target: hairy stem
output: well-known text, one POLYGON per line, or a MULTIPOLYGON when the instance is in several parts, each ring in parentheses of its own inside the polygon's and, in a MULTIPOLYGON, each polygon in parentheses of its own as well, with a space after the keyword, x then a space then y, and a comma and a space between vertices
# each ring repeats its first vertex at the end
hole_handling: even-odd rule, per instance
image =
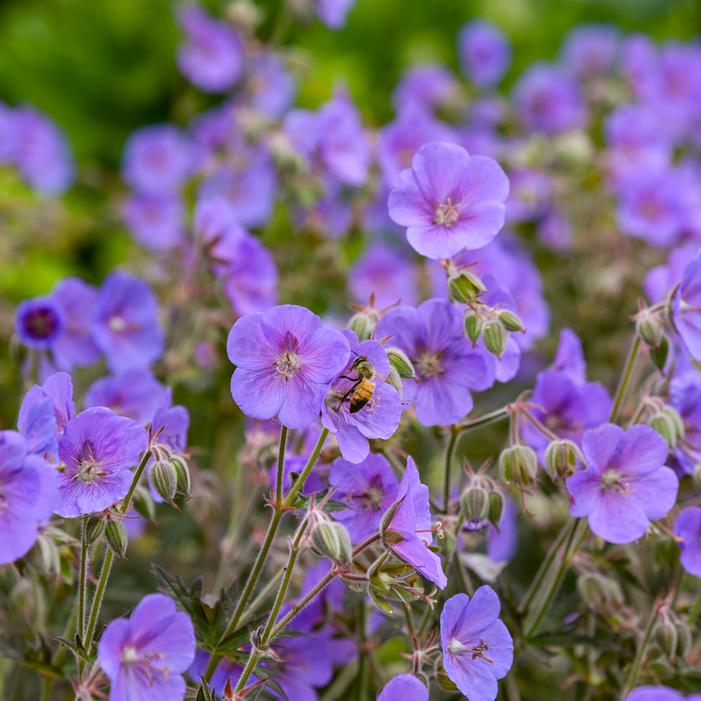
POLYGON ((82 641, 85 631, 87 591, 88 547, 86 529, 86 516, 81 519, 80 531, 81 541, 80 568, 79 575, 77 606, 78 615, 77 624, 77 631, 82 641))
POLYGON ((450 493, 451 471, 453 459, 459 435, 458 431, 451 427, 449 438, 446 447, 445 456, 443 502, 443 512, 447 514, 449 510, 450 500, 450 493))
POLYGON ((630 346, 623 372, 614 399, 610 416, 608 421, 613 422, 617 419, 630 383, 632 373, 639 350, 641 346, 641 339, 637 332, 630 346))
POLYGON ((636 654, 625 682, 623 690, 622 698, 625 698, 635 685, 639 675, 641 666, 651 640, 653 631, 659 615, 659 606, 654 606, 643 634, 643 638, 637 648, 636 654))
POLYGON ((280 436, 278 454, 276 478, 275 503, 278 505, 282 502, 283 492, 283 488, 284 466, 286 447, 288 435, 288 429, 286 426, 282 426, 280 436))

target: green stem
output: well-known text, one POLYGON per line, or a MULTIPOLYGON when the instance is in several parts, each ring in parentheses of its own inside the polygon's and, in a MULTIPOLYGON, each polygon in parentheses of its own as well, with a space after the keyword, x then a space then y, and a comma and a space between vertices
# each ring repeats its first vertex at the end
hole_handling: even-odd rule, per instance
POLYGON ((641 346, 641 339, 637 332, 630 347, 624 368, 624 371, 617 389, 609 419, 610 422, 614 422, 617 418, 629 386, 633 370, 638 353, 641 346))
POLYGON ((241 626, 251 619, 255 613, 261 606, 275 588, 283 574, 283 571, 277 571, 270 579, 256 596, 242 615, 240 621, 241 626))
POLYGON ((461 432, 471 430, 509 417, 510 413, 509 408, 505 406, 476 418, 464 422, 460 424, 456 424, 454 428, 457 432, 461 432))
POLYGON ((283 508, 287 509, 291 507, 297 494, 302 488, 315 465, 321 451, 329 433, 328 429, 323 429, 311 454, 304 468, 290 489, 283 502, 283 508))
POLYGON ((275 504, 278 505, 282 502, 283 492, 283 486, 284 466, 286 447, 288 435, 288 428, 283 425, 281 429, 279 444, 277 466, 275 500, 275 504))
POLYGON ((42 677, 41 682, 40 697, 40 701, 49 701, 51 694, 51 680, 45 677, 42 677))
POLYGON ((458 431, 452 428, 451 428, 449 438, 446 447, 445 456, 444 479, 443 502, 443 513, 448 513, 450 504, 450 493, 451 471, 452 463, 459 435, 458 431))
POLYGON ((78 612, 77 629, 78 634, 82 641, 85 631, 87 592, 88 546, 86 531, 86 517, 82 517, 80 526, 81 548, 80 561, 79 582, 77 598, 77 608, 78 612))
POLYGON ((638 645, 635 657, 623 688, 622 698, 625 698, 635 685, 639 675, 641 666, 651 640, 653 631, 659 614, 658 608, 654 606, 645 629, 641 643, 638 645))
POLYGON ((369 657, 366 648, 366 611, 365 600, 363 597, 359 603, 359 649, 360 653, 358 674, 357 697, 357 701, 366 701, 370 670, 369 665, 369 657))

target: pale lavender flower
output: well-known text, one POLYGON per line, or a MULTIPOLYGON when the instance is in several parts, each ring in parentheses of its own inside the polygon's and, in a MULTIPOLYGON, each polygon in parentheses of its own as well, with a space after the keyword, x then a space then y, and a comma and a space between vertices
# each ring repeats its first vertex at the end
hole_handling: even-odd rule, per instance
POLYGON ((562 52, 564 63, 578 75, 584 78, 595 77, 610 72, 616 60, 619 47, 619 33, 614 27, 603 24, 584 24, 578 26, 570 32, 564 44, 562 52))
POLYGON ((345 24, 347 14, 354 5, 355 0, 314 0, 315 6, 315 10, 320 20, 330 28, 336 30, 341 29, 345 24))
POLYGON ((305 308, 294 305, 281 305, 260 313, 249 314, 238 320, 231 329, 227 344, 228 357, 236 367, 231 382, 232 396, 243 412, 252 418, 265 419, 277 417, 282 424, 292 428, 304 428, 317 419, 330 383, 346 365, 349 355, 349 344, 341 332, 321 326, 320 318, 305 308))
POLYGON ((432 110, 450 104, 459 93, 459 87, 455 76, 442 65, 434 64, 422 64, 410 68, 405 71, 393 94, 393 103, 398 112, 410 106, 432 110))
POLYGON ((183 230, 184 208, 179 197, 171 194, 159 195, 136 193, 127 198, 122 207, 122 216, 127 226, 137 241, 148 248, 156 250, 169 250, 181 242, 183 238, 183 230))
POLYGON ((644 535, 651 520, 663 518, 675 504, 678 488, 678 479, 674 472, 664 464, 668 453, 668 445, 660 434, 648 426, 638 425, 626 430, 612 424, 604 424, 598 428, 586 432, 582 440, 582 450, 587 466, 579 470, 566 481, 572 499, 570 513, 579 518, 587 517, 593 533, 611 543, 627 543, 635 541, 644 535))
POLYGON ((458 45, 463 71, 470 78, 472 82, 479 86, 489 86, 498 82, 507 70, 511 58, 509 43, 501 31, 491 23, 480 20, 476 20, 465 26, 459 34, 458 45))
POLYGON ((45 350, 51 348, 61 336, 65 327, 65 318, 62 310, 53 297, 38 297, 33 299, 22 301, 17 307, 15 315, 15 332, 20 341, 26 346, 40 350, 45 350))
POLYGON ((428 690, 424 684, 416 677, 410 674, 402 674, 392 678, 383 688, 376 701, 429 701, 429 695, 428 690))
POLYGON ((287 69, 282 59, 278 54, 265 52, 252 59, 250 65, 241 102, 247 106, 271 118, 279 118, 290 106, 294 98, 296 90, 295 80, 287 69))
POLYGON ((498 680, 503 678, 510 670, 513 660, 513 640, 505 624, 499 619, 500 603, 498 596, 490 586, 482 586, 476 590, 472 598, 462 593, 452 597, 445 603, 440 619, 440 628, 444 667, 449 677, 470 701, 494 701, 498 692, 498 680))
POLYGON ((122 618, 112 621, 101 636, 98 646, 98 663, 110 681, 110 701, 135 701, 139 699, 167 699, 171 701, 182 701, 185 694, 186 684, 182 674, 187 671, 195 657, 195 637, 193 625, 188 615, 177 611, 174 600, 161 594, 152 594, 143 598, 129 618, 122 618))
POLYGON ((59 442, 59 457, 62 467, 59 473, 59 496, 55 512, 63 517, 74 517, 101 511, 113 505, 125 496, 133 479, 131 468, 135 467, 146 448, 148 441, 145 429, 129 418, 118 416, 109 409, 99 407, 86 410, 67 422, 59 442))
POLYGON ((641 686, 633 690, 626 697, 625 701, 701 701, 701 694, 693 694, 687 697, 680 692, 665 686, 641 686))
POLYGON ((443 142, 433 142, 423 146, 412 159, 412 167, 402 171, 391 190, 388 202, 389 216, 399 225, 407 227, 407 240, 421 254, 433 259, 450 257, 464 249, 478 249, 488 244, 500 231, 504 222, 506 200, 509 190, 509 181, 502 169, 492 158, 471 155, 463 148, 457 145, 443 142))
POLYGON ((697 577, 701 577, 701 507, 688 507, 681 510, 675 519, 673 531, 680 540, 681 553, 680 558, 681 564, 687 572, 697 577))

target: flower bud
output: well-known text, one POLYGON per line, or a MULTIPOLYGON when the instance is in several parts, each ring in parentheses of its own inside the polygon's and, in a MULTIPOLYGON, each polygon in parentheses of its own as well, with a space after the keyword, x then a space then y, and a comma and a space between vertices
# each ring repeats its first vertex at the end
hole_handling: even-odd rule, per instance
POLYGON ((657 347, 649 347, 650 357, 657 368, 661 371, 663 371, 667 360, 669 349, 669 342, 667 337, 664 335, 660 343, 657 347))
POLYGON ((415 370, 412 363, 406 354, 400 349, 395 347, 391 347, 386 350, 391 367, 395 369, 401 378, 410 379, 415 379, 416 375, 415 370))
POLYGON ((518 315, 508 310, 501 310, 498 315, 498 319, 507 331, 514 332, 525 332, 525 325, 518 315))
POLYGON ((478 295, 485 293, 487 289, 481 279, 466 269, 451 273, 448 278, 448 289, 451 300, 460 303, 469 303, 474 301, 478 295))
POLYGON ((648 421, 648 425, 660 434, 665 440, 670 447, 674 447, 677 443, 678 438, 677 427, 674 420, 668 414, 663 411, 659 411, 652 416, 648 421))
POLYGON ((118 520, 110 519, 106 521, 105 531, 105 535, 107 543, 111 550, 119 557, 124 558, 126 554, 128 543, 128 536, 125 528, 122 522, 118 520))
POLYGON ((504 505, 504 496, 498 491, 493 491, 489 492, 488 510, 487 518, 493 526, 498 527, 503 513, 504 505))
POLYGON ((692 475, 694 485, 697 489, 701 489, 701 463, 695 463, 692 475))
POLYGON ((550 442, 546 448, 545 457, 545 468, 552 481, 563 480, 572 475, 575 471, 579 454, 579 449, 575 443, 566 439, 563 439, 550 442))
POLYGON ((443 667, 442 665, 438 670, 437 679, 440 688, 448 692, 454 693, 458 691, 458 689, 454 682, 452 681, 443 667))
POLYGON ((317 554, 334 562, 345 566, 349 565, 352 559, 352 547, 349 534, 346 528, 339 522, 321 521, 314 528, 311 535, 312 548, 317 554))
POLYGON ((382 517, 380 525, 380 531, 383 541, 385 540, 385 533, 389 531, 393 519, 397 511, 403 500, 404 499, 398 499, 390 505, 382 517))
POLYGON ((397 390, 401 396, 403 392, 403 386, 401 378, 396 368, 390 365, 390 371, 386 378, 385 377, 385 382, 397 390))
POLYGON ((177 476, 176 469, 172 463, 168 460, 157 460, 152 467, 150 473, 150 480, 156 492, 161 498, 167 502, 172 502, 177 490, 177 476))
POLYGON ((588 572, 583 574, 578 578, 577 585, 582 599, 591 607, 596 608, 614 605, 620 605, 623 601, 623 593, 617 581, 596 572, 588 572))
POLYGON ((658 348, 664 336, 664 330, 658 316, 646 309, 639 313, 636 325, 637 331, 642 339, 649 347, 658 348))
POLYGON ((684 621, 678 620, 675 622, 678 640, 677 651, 679 657, 683 660, 686 658, 691 648, 693 641, 693 637, 689 626, 684 621))
POLYGON ((505 328, 499 320, 494 319, 487 322, 484 326, 482 336, 486 347, 489 352, 499 357, 503 354, 505 347, 507 338, 505 328))
POLYGON ((467 522, 478 522, 482 520, 487 516, 489 509, 489 493, 484 488, 475 486, 468 486, 462 493, 460 498, 461 514, 467 522))
POLYGON ((482 333, 484 322, 481 316, 477 313, 471 310, 465 316, 464 323, 466 335, 473 344, 474 346, 482 333))
POLYGON ((671 659, 675 658, 677 653, 678 639, 678 632, 676 627, 667 616, 663 616, 656 625, 654 634, 656 641, 660 648, 667 657, 671 659))
POLYGON ((677 439, 683 438, 685 434, 685 429, 682 417, 674 407, 668 405, 662 410, 671 421, 674 426, 677 439))
POLYGON ((188 463, 182 455, 176 454, 171 457, 171 463, 175 470, 176 476, 176 493, 178 493, 189 497, 191 490, 191 478, 188 463))
POLYGON ((500 474, 503 480, 508 483, 528 484, 534 480, 537 474, 538 468, 538 459, 534 450, 528 446, 520 445, 514 445, 502 451, 499 457, 499 468, 500 474))
POLYGON ((103 534, 105 527, 105 519, 95 516, 91 516, 86 519, 84 527, 84 533, 87 544, 91 545, 103 534))
POLYGON ((359 339, 363 341, 370 339, 374 333, 378 322, 377 314, 369 311, 359 311, 351 317, 348 326, 348 328, 355 332, 359 339))

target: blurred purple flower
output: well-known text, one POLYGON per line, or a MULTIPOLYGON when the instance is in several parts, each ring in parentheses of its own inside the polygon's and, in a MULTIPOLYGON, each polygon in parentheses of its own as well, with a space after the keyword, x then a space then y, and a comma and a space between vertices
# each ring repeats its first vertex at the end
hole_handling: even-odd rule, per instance
POLYGON ((673 531, 676 536, 681 539, 680 546, 682 551, 680 558, 681 564, 688 573, 701 578, 701 506, 683 508, 675 519, 673 531))
POLYGON ((195 636, 192 622, 187 614, 177 611, 174 600, 161 594, 152 594, 144 597, 129 618, 122 618, 112 621, 103 632, 98 645, 98 663, 111 682, 110 701, 134 701, 138 699, 167 699, 171 701, 183 701, 187 684, 181 675, 188 670, 195 656, 195 636))
POLYGON ((698 253, 694 259, 688 263, 684 269, 679 286, 673 298, 672 321, 683 342, 691 356, 696 359, 701 359, 701 253, 698 253))
POLYGON ((645 535, 650 520, 664 517, 674 505, 678 489, 678 478, 672 470, 664 465, 668 452, 667 444, 660 434, 648 426, 638 425, 626 430, 612 424, 606 424, 586 432, 582 440, 582 450, 587 466, 579 470, 566 481, 571 497, 571 514, 579 518, 587 517, 593 533, 611 543, 630 543, 645 535))
POLYGON ((675 690, 665 686, 642 686, 633 690, 626 696, 625 701, 701 701, 701 694, 696 694, 686 697, 681 693, 675 690))
POLYGON ((177 192, 192 171, 194 154, 192 144, 178 129, 168 124, 160 124, 139 129, 130 136, 125 148, 123 160, 123 176, 126 182, 137 191, 153 194, 171 194, 177 192))
MULTIPOLYGON (((219 696, 223 695, 228 680, 233 688, 237 683, 243 669, 242 666, 231 660, 223 658, 218 664, 212 677, 209 683, 211 687, 219 696)), ((195 655, 193 663, 188 670, 188 674, 195 682, 199 684, 206 670, 210 660, 210 655, 204 651, 198 651, 195 655)), ((257 680, 254 674, 249 679, 248 684, 252 684, 257 680)))
POLYGON ((281 305, 260 313, 249 314, 239 319, 232 328, 227 341, 228 358, 236 366, 231 383, 231 390, 234 400, 245 414, 253 418, 266 419, 277 417, 282 424, 291 428, 303 428, 317 420, 329 385, 338 372, 346 366, 349 353, 348 340, 338 331, 323 327, 318 316, 306 309, 295 305, 281 305))
POLYGON ((531 131, 553 134, 584 126, 586 121, 586 108, 577 84, 570 75, 559 68, 544 64, 537 64, 527 70, 514 89, 514 101, 518 116, 525 127, 531 131))
POLYGON ((206 12, 196 5, 187 5, 178 10, 178 21, 186 36, 185 44, 180 47, 178 54, 178 64, 182 72, 191 82, 204 91, 213 93, 224 92, 233 86, 242 73, 245 58, 243 42, 234 28, 228 23, 211 18, 206 12))
POLYGON ((128 369, 148 367, 162 355, 164 346, 164 335, 158 320, 158 303, 154 294, 146 282, 127 273, 117 271, 108 276, 100 289, 92 327, 94 340, 106 357, 108 366, 112 372, 121 372, 128 369))
POLYGON ((402 674, 392 678, 383 688, 378 696, 377 701, 429 701, 429 692, 425 685, 416 677, 410 674, 402 674))
POLYGON ((336 489, 334 499, 342 503, 345 508, 333 512, 334 518, 345 525, 353 542, 358 543, 377 532, 383 515, 392 503, 396 500, 399 482, 392 468, 386 458, 379 454, 371 454, 362 463, 354 464, 339 458, 332 463, 329 480, 331 486, 336 489))
POLYGON ((15 331, 19 340, 28 347, 40 350, 45 350, 51 348, 61 336, 65 327, 65 319, 61 308, 54 298, 46 296, 38 297, 20 302, 15 313, 15 331))
POLYGON ((568 328, 563 328, 560 332, 559 343, 552 363, 549 368, 551 370, 566 373, 576 384, 581 384, 586 382, 586 363, 581 341, 574 331, 568 328))
POLYGON ((510 561, 516 553, 518 544, 517 510, 513 500, 506 495, 504 498, 504 507, 501 518, 498 525, 498 529, 490 523, 487 527, 488 538, 487 549, 487 555, 493 562, 500 563, 510 561))
POLYGON ((66 424, 59 442, 59 458, 63 467, 59 474, 59 497, 55 512, 63 517, 72 517, 98 512, 110 507, 125 496, 132 482, 131 468, 135 467, 147 446, 148 441, 145 429, 129 418, 118 416, 109 409, 98 407, 88 409, 77 415, 66 424))
POLYGON ((463 71, 475 85, 482 87, 492 85, 498 82, 507 70, 511 59, 509 43, 501 31, 491 23, 480 20, 475 20, 464 27, 461 31, 458 38, 458 47, 463 71))
POLYGON ((471 598, 465 594, 457 594, 446 601, 440 617, 441 644, 443 652, 443 664, 448 675, 462 693, 472 701, 494 701, 498 692, 498 680, 506 676, 513 662, 513 641, 507 628, 499 618, 500 608, 499 598, 490 586, 480 586, 471 598))
POLYGON ((413 567, 424 577, 443 590, 447 584, 447 579, 443 571, 440 557, 429 548, 433 541, 431 516, 429 498, 429 488, 421 483, 419 473, 413 459, 409 455, 406 467, 398 488, 396 499, 397 506, 385 526, 383 536, 392 536, 387 539, 387 547, 400 559, 413 567))
POLYGON ((401 306, 391 310, 381 319, 376 332, 377 338, 390 337, 389 344, 398 347, 408 355, 413 364, 417 375, 416 380, 404 380, 404 398, 414 402, 417 418, 424 425, 450 425, 464 418, 472 408, 473 403, 470 390, 485 390, 494 383, 495 369, 492 357, 478 349, 472 349, 464 333, 462 316, 459 309, 446 300, 433 299, 423 303, 417 308, 401 306))
POLYGON ((179 197, 170 194, 158 195, 137 193, 127 198, 122 207, 122 215, 125 223, 137 241, 148 248, 156 250, 166 250, 172 248, 182 241, 183 235, 183 229, 184 209, 179 197))
POLYGON ((684 428, 684 437, 678 443, 673 452, 674 460, 671 466, 676 469, 679 475, 692 474, 697 464, 701 463, 701 379, 697 371, 693 369, 676 375, 672 381, 670 387, 669 403, 680 415, 684 428))
POLYGON ((264 115, 273 119, 281 117, 291 104, 294 98, 296 90, 296 85, 295 81, 278 54, 266 52, 258 55, 250 61, 249 70, 241 100, 242 104, 264 115))
POLYGON ((0 493, 2 497, 2 509, 0 509, 0 565, 8 564, 25 555, 36 541, 39 523, 48 520, 53 512, 57 497, 57 473, 40 457, 28 454, 24 438, 16 431, 0 431, 0 493))
POLYGON ((506 220, 511 223, 537 219, 545 214, 551 195, 551 179, 545 172, 531 169, 517 169, 509 173, 510 188, 508 198, 506 202, 506 220))
POLYGON ((421 64, 405 70, 399 83, 395 89, 393 96, 393 103, 398 113, 409 107, 417 107, 432 110, 449 104, 459 92, 459 87, 456 79, 452 73, 442 65, 436 64, 421 64))
POLYGON ((433 142, 423 146, 412 159, 412 167, 402 171, 390 192, 388 206, 390 216, 397 224, 407 227, 407 240, 421 254, 433 259, 450 257, 464 249, 476 249, 485 246, 498 234, 504 223, 505 209, 504 203, 509 191, 509 180, 497 162, 488 157, 472 156, 460 146, 443 142, 433 142))
POLYGON ((619 33, 613 26, 602 24, 581 24, 569 33, 563 47, 562 54, 564 63, 579 76, 585 78, 597 77, 610 71, 616 60, 619 47, 619 33))
POLYGON ((316 12, 320 20, 330 28, 336 30, 341 29, 345 24, 347 14, 354 4, 356 0, 314 0, 316 12))

